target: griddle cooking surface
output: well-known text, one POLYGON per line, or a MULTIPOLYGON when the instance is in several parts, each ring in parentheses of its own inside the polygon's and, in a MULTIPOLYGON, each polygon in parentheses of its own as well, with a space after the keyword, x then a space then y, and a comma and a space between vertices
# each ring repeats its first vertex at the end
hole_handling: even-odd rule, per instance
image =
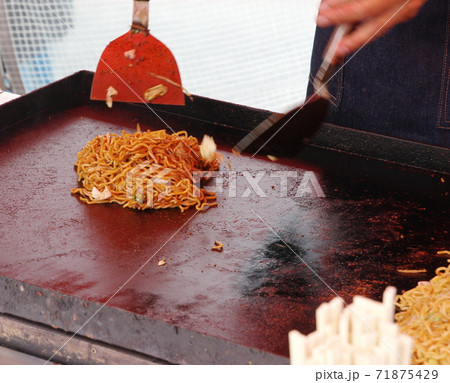
MULTIPOLYGON (((107 133, 133 132, 138 121, 143 129, 159 129, 164 126, 148 110, 120 108, 108 110, 98 106, 85 105, 79 107, 46 114, 0 134, 0 198, 2 205, 0 212, 0 272, 2 276, 93 302, 104 303, 115 294, 106 306, 125 310, 132 315, 145 316, 165 323, 283 356, 288 356, 288 331, 295 328, 307 334, 315 329, 314 312, 320 303, 331 299, 337 294, 350 302, 353 296, 359 294, 378 299, 389 284, 403 290, 414 287, 419 280, 432 278, 435 268, 445 264, 445 259, 435 257, 435 252, 448 247, 448 219, 442 206, 429 206, 386 188, 378 190, 325 177, 318 171, 314 172, 326 197, 319 198, 310 184, 302 197, 296 197, 306 168, 298 163, 271 162, 264 158, 236 157, 228 152, 233 143, 219 145, 226 161, 221 165, 223 190, 218 192, 219 206, 199 213, 192 209, 182 213, 177 209, 153 211, 133 211, 114 204, 88 205, 69 193, 78 184, 74 166, 77 152, 96 135, 107 133), (397 273, 398 268, 414 269, 427 268, 427 275, 402 276, 397 273), (257 177, 260 171, 265 172, 258 183, 264 196, 253 189, 245 176, 257 177), (296 172, 288 178, 287 190, 281 184, 281 171, 296 172), (210 250, 216 239, 225 245, 222 253, 210 250), (236 173, 236 198, 230 190, 236 173), (167 263, 164 267, 156 266, 163 257, 167 263)), ((179 121, 165 120, 177 131, 185 128, 179 121)), ((71 319, 78 327, 77 316, 75 310, 71 319)), ((201 137, 192 125, 189 132, 201 137)), ((210 189, 219 186, 212 180, 209 184, 210 189)))

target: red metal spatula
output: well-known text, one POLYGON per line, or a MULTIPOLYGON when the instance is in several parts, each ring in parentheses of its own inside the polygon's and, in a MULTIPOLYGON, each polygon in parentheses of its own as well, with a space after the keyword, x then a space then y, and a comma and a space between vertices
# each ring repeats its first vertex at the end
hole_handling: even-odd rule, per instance
POLYGON ((185 105, 185 99, 178 67, 174 57, 170 50, 150 33, 148 29, 148 20, 149 0, 135 0, 134 4, 132 24, 130 31, 111 42, 104 50, 99 61, 91 89, 91 100, 106 100, 110 107, 113 101, 162 104, 185 105))
POLYGON ((281 157, 286 157, 293 156, 298 149, 306 139, 310 138, 317 130, 325 118, 328 110, 329 100, 329 94, 326 86, 334 72, 334 60, 337 46, 343 37, 352 29, 351 25, 346 24, 336 27, 324 52, 324 59, 313 82, 315 93, 306 100, 304 104, 292 110, 284 115, 275 113, 270 116, 251 131, 235 145, 234 150, 239 153, 246 151, 256 154, 269 154, 281 157))

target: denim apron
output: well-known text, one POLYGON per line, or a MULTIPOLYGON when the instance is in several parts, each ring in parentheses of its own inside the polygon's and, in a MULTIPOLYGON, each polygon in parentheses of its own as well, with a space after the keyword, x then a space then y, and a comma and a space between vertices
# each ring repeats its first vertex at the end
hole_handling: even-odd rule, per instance
MULTIPOLYGON (((333 104, 326 122, 336 125, 444 147, 450 147, 450 78, 449 74, 450 64, 449 40, 450 36, 450 2, 445 0, 429 0, 414 19, 396 26, 384 36, 365 46, 352 58, 348 57, 328 85, 333 104)), ((321 62, 323 51, 333 28, 317 28, 311 63, 311 73, 315 75, 321 62)), ((308 95, 314 91, 309 83, 308 95)))

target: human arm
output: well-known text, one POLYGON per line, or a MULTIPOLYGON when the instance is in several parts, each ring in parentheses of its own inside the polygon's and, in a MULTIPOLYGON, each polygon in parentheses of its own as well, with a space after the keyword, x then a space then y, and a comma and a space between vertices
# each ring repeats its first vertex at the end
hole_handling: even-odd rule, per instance
POLYGON ((416 16, 420 9, 428 0, 322 0, 317 19, 317 25, 320 27, 327 27, 344 23, 348 23, 356 25, 353 31, 343 38, 339 45, 336 55, 341 58, 357 50, 369 42, 381 36, 386 33, 393 27, 398 24, 409 20, 416 16))

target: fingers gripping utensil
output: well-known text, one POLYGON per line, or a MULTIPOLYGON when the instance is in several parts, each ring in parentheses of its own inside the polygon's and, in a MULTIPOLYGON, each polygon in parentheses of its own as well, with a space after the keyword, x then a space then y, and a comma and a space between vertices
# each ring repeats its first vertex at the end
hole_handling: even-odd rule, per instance
POLYGON ((113 101, 162 104, 185 105, 185 99, 178 67, 174 57, 170 50, 150 33, 148 29, 148 22, 149 0, 134 0, 132 25, 130 31, 110 42, 101 55, 94 78, 91 90, 91 100, 106 100, 109 107, 113 101))
POLYGON ((251 151, 255 154, 270 154, 282 157, 293 156, 298 148, 317 131, 326 116, 328 109, 330 96, 328 92, 327 85, 334 73, 336 50, 341 40, 351 29, 351 25, 345 24, 335 27, 335 29, 324 52, 324 58, 322 63, 313 82, 315 93, 307 99, 304 104, 293 109, 285 115, 276 113, 273 114, 257 126, 232 148, 237 152, 251 151))

